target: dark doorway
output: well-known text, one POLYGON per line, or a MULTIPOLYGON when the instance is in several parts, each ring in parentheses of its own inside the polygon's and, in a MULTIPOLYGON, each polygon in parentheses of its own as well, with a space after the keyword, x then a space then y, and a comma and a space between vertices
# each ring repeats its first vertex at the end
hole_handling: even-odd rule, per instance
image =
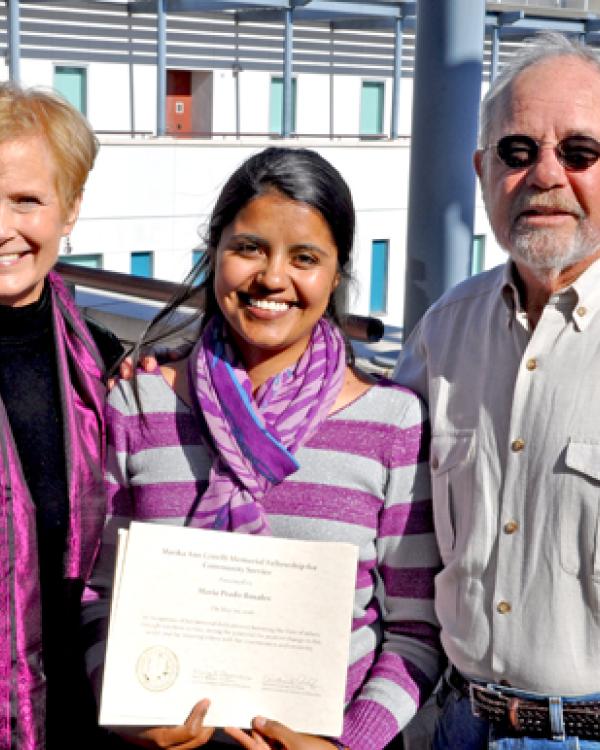
POLYGON ((168 135, 188 134, 192 133, 192 109, 191 72, 183 70, 167 70, 167 77, 166 127, 168 135))

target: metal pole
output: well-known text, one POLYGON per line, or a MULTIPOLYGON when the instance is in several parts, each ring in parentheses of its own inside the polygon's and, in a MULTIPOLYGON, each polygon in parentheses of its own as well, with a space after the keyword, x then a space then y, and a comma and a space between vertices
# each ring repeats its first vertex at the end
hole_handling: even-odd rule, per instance
POLYGON ((401 85, 402 65, 403 27, 403 21, 402 17, 395 18, 395 35, 394 56, 393 79, 392 98, 391 127, 390 129, 391 139, 397 139, 399 134, 400 87, 401 85))
POLYGON ((129 91, 129 113, 131 137, 133 137, 136 129, 135 110, 135 85, 134 66, 133 43, 132 14, 131 6, 127 7, 127 29, 128 35, 127 39, 128 53, 128 69, 129 91))
POLYGON ((334 132, 334 118, 335 96, 335 74, 334 51, 334 24, 330 22, 329 25, 329 71, 329 136, 331 140, 333 140, 334 132))
POLYGON ((166 10, 167 0, 157 0, 156 6, 157 8, 157 136, 164 136, 166 132, 166 55, 167 31, 166 10))
POLYGON ((241 124, 240 89, 240 77, 241 67, 239 61, 239 14, 236 12, 234 16, 235 52, 235 57, 233 69, 235 90, 235 125, 236 139, 240 140, 241 124))
POLYGON ((8 15, 9 55, 9 77, 10 81, 16 84, 20 84, 20 15, 19 0, 8 0, 8 15))
POLYGON ((283 78, 283 123, 282 134, 284 138, 289 137, 293 129, 292 116, 292 71, 293 49, 293 10, 290 8, 284 10, 284 55, 283 78))
POLYGON ((499 64, 499 49, 500 33, 498 27, 493 27, 491 33, 491 55, 490 78, 490 83, 495 79, 498 74, 499 64))
POLYGON ((475 177, 472 165, 472 153, 476 147, 478 111, 480 99, 483 59, 485 0, 420 0, 417 4, 417 21, 407 239, 407 266, 404 329, 409 332, 427 308, 446 290, 469 274, 475 194, 475 177))
POLYGON ((235 100, 235 134, 236 140, 240 140, 241 134, 241 108, 240 99, 241 101, 240 92, 240 76, 241 70, 239 66, 234 70, 235 100))

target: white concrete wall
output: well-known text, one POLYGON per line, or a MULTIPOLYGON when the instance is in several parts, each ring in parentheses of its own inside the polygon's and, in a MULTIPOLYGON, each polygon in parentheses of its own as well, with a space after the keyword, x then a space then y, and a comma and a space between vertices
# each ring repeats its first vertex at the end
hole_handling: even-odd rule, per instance
POLYGON ((410 136, 412 129, 412 106, 413 78, 402 78, 400 88, 399 119, 399 134, 405 136, 410 136))
POLYGON ((156 133, 157 111, 156 99, 157 81, 157 75, 156 70, 153 66, 141 65, 135 65, 133 70, 134 90, 135 114, 135 130, 156 133))
POLYGON ((330 75, 298 74, 297 82, 296 132, 300 133, 319 134, 328 134, 330 130, 330 75))
POLYGON ((193 71, 191 78, 192 102, 192 128, 193 132, 209 133, 213 131, 214 111, 214 76, 213 71, 193 71))
POLYGON ((249 133, 267 133, 269 128, 270 83, 271 73, 252 71, 243 71, 239 74, 240 82, 240 105, 241 131, 249 133))
POLYGON ((216 70, 213 72, 212 93, 212 129, 217 132, 235 132, 235 78, 231 71, 216 70))
POLYGON ((131 94, 129 66, 120 64, 90 63, 87 67, 87 115, 90 122, 96 130, 129 130, 131 126, 131 94))
POLYGON ((334 79, 334 132, 341 134, 358 134, 359 129, 361 86, 361 81, 358 77, 337 75, 334 79))

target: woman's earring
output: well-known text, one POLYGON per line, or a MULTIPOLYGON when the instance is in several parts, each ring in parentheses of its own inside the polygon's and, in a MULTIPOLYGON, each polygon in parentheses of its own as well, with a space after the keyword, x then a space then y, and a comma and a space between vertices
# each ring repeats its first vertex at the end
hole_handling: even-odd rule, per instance
POLYGON ((63 251, 65 255, 70 255, 72 252, 72 247, 70 237, 70 235, 67 235, 65 239, 64 246, 64 251, 63 251))

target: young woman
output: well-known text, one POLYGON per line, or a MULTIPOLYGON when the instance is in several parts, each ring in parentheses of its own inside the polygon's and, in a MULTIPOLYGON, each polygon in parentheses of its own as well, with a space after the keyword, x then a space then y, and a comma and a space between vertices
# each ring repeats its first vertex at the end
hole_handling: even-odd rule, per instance
POLYGON ((121 350, 117 340, 96 328, 91 335, 59 277, 53 271, 62 238, 70 233, 77 219, 83 188, 97 151, 97 140, 84 118, 70 105, 49 93, 2 84, 0 88, 0 750, 35 750, 77 747, 83 733, 86 748, 96 748, 94 703, 85 672, 80 637, 80 600, 102 532, 106 505, 102 476, 104 403, 103 356, 112 363, 121 350))
MULTIPOLYGON (((112 511, 108 530, 134 519, 297 538, 348 541, 360 547, 343 735, 328 739, 298 734, 280 724, 258 720, 252 735, 233 729, 226 731, 248 748, 266 748, 266 737, 277 740, 290 748, 344 745, 356 750, 382 748, 405 726, 431 688, 438 672, 437 634, 432 603, 434 575, 439 562, 432 528, 424 407, 413 393, 387 382, 374 382, 349 364, 346 345, 337 325, 336 291, 347 273, 353 240, 354 212, 348 187, 335 169, 314 151, 270 148, 248 159, 230 178, 217 201, 209 224, 205 256, 193 272, 187 288, 152 325, 143 343, 155 342, 168 327, 169 315, 201 284, 206 296, 200 336, 188 358, 139 375, 134 383, 123 382, 112 391, 108 405, 109 483, 112 511)), ((207 741, 212 731, 201 726, 207 702, 200 702, 182 727, 144 729, 133 740, 150 746, 193 748, 207 741)), ((112 549, 108 541, 93 583, 104 597, 110 576, 112 549)))

